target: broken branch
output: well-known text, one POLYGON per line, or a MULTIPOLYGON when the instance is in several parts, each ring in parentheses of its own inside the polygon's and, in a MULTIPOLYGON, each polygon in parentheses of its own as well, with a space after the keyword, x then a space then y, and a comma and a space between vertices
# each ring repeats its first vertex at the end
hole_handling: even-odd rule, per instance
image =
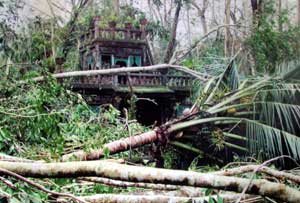
POLYGON ((13 177, 30 185, 42 191, 56 196, 65 197, 69 198, 76 202, 84 203, 88 203, 88 202, 84 200, 74 196, 75 195, 64 193, 62 193, 51 191, 47 189, 43 186, 28 179, 20 175, 9 170, 3 169, 5 168, 0 168, 0 174, 3 175, 7 175, 13 177))

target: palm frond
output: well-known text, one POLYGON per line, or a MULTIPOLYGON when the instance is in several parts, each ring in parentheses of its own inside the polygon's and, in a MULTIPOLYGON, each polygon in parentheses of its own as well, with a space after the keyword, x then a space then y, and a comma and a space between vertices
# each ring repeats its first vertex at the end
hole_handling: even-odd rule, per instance
POLYGON ((291 61, 289 62, 283 63, 278 66, 277 69, 276 75, 280 77, 281 78, 286 81, 293 80, 300 80, 300 61, 291 61))
POLYGON ((265 101, 270 101, 285 102, 289 102, 289 103, 297 101, 297 98, 300 94, 300 89, 290 88, 286 89, 273 89, 261 90, 257 91, 257 92, 253 100, 255 100, 259 97, 261 98, 258 100, 265 101))
POLYGON ((238 89, 239 83, 239 75, 234 60, 231 60, 229 64, 222 74, 220 76, 215 86, 208 97, 205 103, 210 103, 214 96, 217 91, 221 89, 221 90, 224 89, 234 90, 238 89))
POLYGON ((221 101, 208 109, 207 108, 207 112, 211 112, 219 110, 218 109, 230 104, 244 97, 248 96, 252 96, 255 98, 258 90, 259 90, 269 85, 269 79, 267 78, 251 85, 246 88, 239 90, 233 94, 232 94, 224 99, 225 100, 221 101))
POLYGON ((239 87, 239 83, 240 79, 239 78, 239 74, 237 68, 236 63, 233 61, 230 68, 226 74, 224 78, 225 85, 229 87, 231 91, 232 90, 237 90, 239 87))
POLYGON ((300 154, 299 156, 300 146, 300 138, 295 135, 289 133, 280 129, 263 124, 257 121, 245 119, 247 127, 246 135, 248 139, 248 147, 251 153, 258 153, 262 152, 266 159, 267 158, 283 155, 284 153, 284 147, 283 142, 287 150, 288 155, 300 161, 300 154))
POLYGON ((259 109, 259 112, 261 112, 260 119, 258 120, 264 121, 267 123, 265 124, 275 127, 277 127, 283 130, 291 133, 296 134, 297 130, 299 131, 300 127, 300 105, 282 103, 278 102, 260 102, 257 104, 255 104, 256 108, 254 109, 259 109))

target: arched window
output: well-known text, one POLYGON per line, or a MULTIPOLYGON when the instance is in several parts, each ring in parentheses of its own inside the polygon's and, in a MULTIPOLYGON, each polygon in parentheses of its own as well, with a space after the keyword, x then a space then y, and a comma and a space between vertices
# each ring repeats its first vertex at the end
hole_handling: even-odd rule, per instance
POLYGON ((129 56, 129 66, 132 67, 137 67, 142 66, 141 61, 141 56, 129 56))

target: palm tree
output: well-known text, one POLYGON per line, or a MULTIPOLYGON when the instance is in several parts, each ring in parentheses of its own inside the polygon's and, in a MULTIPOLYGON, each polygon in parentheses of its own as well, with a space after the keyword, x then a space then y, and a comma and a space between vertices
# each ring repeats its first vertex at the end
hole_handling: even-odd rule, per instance
POLYGON ((300 138, 298 137, 300 128, 300 105, 296 102, 300 92, 300 84, 298 80, 300 73, 300 66, 295 62, 281 65, 278 69, 278 73, 272 76, 268 76, 240 79, 234 60, 232 60, 225 70, 218 76, 212 77, 198 92, 199 96, 190 114, 165 124, 159 128, 139 135, 112 142, 103 146, 103 149, 94 150, 90 152, 79 151, 71 154, 65 155, 62 159, 67 160, 72 156, 76 156, 81 159, 98 159, 104 156, 105 151, 112 154, 138 147, 154 142, 166 136, 170 139, 176 139, 175 145, 196 152, 203 153, 194 143, 189 147, 185 141, 186 136, 173 136, 192 127, 198 127, 200 133, 191 136, 193 140, 203 141, 204 135, 209 135, 213 144, 220 145, 220 143, 214 142, 214 135, 219 135, 224 146, 257 154, 261 153, 265 159, 285 154, 290 156, 297 160, 300 160, 300 138), (245 143, 237 145, 234 140, 239 140, 245 143), (205 133, 201 132, 205 127, 205 133))
MULTIPOLYGON (((223 146, 228 146, 240 150, 247 150, 251 153, 261 153, 265 159, 285 154, 290 156, 297 160, 300 160, 300 137, 296 136, 300 134, 300 106, 296 99, 299 98, 300 86, 299 82, 300 66, 295 62, 284 64, 278 67, 278 73, 272 76, 257 77, 240 80, 234 61, 231 61, 230 64, 220 76, 212 78, 200 92, 197 100, 199 111, 207 113, 195 119, 181 123, 175 128, 182 129, 197 125, 201 128, 204 123, 211 123, 210 127, 206 130, 206 134, 214 135, 216 133, 221 134, 224 138, 223 146), (246 141, 244 146, 238 146, 230 141, 226 141, 226 138, 236 139, 246 141)), ((201 135, 196 138, 201 140, 201 135)))

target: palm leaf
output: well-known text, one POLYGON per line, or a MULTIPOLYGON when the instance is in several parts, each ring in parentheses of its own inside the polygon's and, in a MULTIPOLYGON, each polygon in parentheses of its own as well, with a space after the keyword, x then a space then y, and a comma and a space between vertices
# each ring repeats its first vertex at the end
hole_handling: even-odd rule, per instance
POLYGON ((300 150, 300 138, 294 135, 280 129, 263 124, 257 121, 247 119, 245 120, 247 127, 246 135, 248 139, 248 147, 251 153, 256 153, 263 152, 264 158, 269 158, 282 155, 284 154, 283 143, 285 143, 287 150, 288 155, 296 159, 300 160, 299 152, 300 150))
POLYGON ((222 74, 220 76, 215 86, 208 97, 205 103, 210 103, 212 100, 216 92, 219 90, 225 89, 234 90, 238 89, 239 83, 239 76, 234 60, 231 60, 229 64, 222 74))
POLYGON ((290 61, 292 62, 288 62, 280 64, 277 68, 277 75, 281 78, 286 81, 295 80, 300 80, 300 62, 298 61, 290 61))
POLYGON ((278 127, 283 130, 294 134, 300 129, 300 106, 298 105, 290 104, 275 102, 261 102, 256 105, 257 107, 258 105, 259 112, 261 112, 260 120, 265 121, 267 125, 273 126, 274 127, 278 127))
POLYGON ((272 85, 268 88, 266 89, 262 89, 258 90, 256 94, 253 99, 253 100, 257 100, 258 99, 262 101, 274 101, 281 102, 290 103, 298 101, 298 99, 300 95, 300 84, 288 83, 282 83, 282 81, 280 81, 276 80, 276 82, 274 81, 272 85))

